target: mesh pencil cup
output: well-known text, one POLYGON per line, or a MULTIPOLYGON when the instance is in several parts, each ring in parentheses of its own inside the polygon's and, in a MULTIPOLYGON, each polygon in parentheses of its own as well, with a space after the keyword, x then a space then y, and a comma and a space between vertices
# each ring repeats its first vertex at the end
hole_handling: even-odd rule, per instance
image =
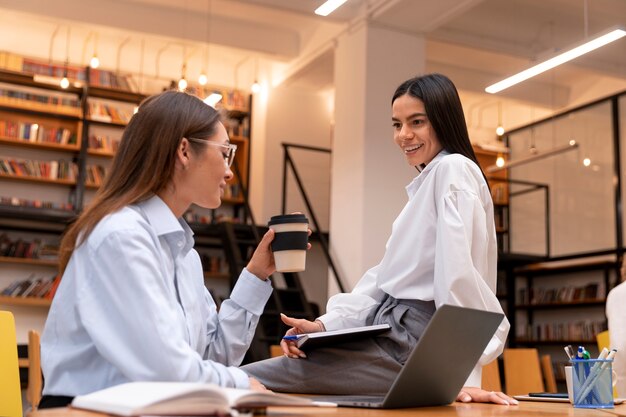
POLYGON ((573 406, 579 408, 614 408, 614 404, 612 382, 612 359, 574 359, 570 361, 572 363, 573 395, 573 406))

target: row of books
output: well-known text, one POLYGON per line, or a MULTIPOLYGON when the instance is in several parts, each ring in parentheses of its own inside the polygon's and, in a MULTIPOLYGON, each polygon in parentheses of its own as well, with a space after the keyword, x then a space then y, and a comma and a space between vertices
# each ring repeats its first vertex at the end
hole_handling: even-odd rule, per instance
POLYGON ((87 167, 87 184, 91 186, 101 186, 105 178, 106 174, 106 170, 103 166, 99 165, 91 165, 87 167))
POLYGON ((235 109, 243 111, 248 111, 248 102, 249 96, 246 94, 238 90, 221 90, 220 93, 222 95, 222 99, 218 105, 222 106, 228 109, 235 109))
POLYGON ((64 210, 71 211, 73 210, 73 205, 70 203, 57 203, 48 201, 36 200, 23 199, 18 197, 0 196, 0 205, 9 206, 26 207, 43 208, 64 210))
POLYGON ((606 329, 606 323, 603 321, 582 321, 566 323, 552 323, 518 326, 517 337, 524 340, 537 341, 560 341, 575 340, 579 341, 586 340, 595 340, 595 336, 606 329))
POLYGON ((127 74, 123 74, 101 69, 94 69, 90 68, 89 85, 99 87, 103 87, 119 89, 128 91, 137 92, 138 89, 131 75, 127 74))
POLYGON ((227 184, 227 185, 224 190, 224 198, 231 199, 237 199, 242 197, 240 184, 236 183, 231 183, 233 184, 227 184))
POLYGON ((1 295, 11 297, 26 297, 52 299, 60 283, 61 277, 59 274, 54 276, 45 278, 40 278, 30 277, 24 280, 17 280, 2 290, 1 295))
POLYGON ((96 135, 94 134, 89 136, 88 145, 90 149, 113 153, 117 152, 119 145, 121 139, 117 137, 112 137, 105 135, 96 135))
POLYGON ((0 120, 0 136, 18 139, 34 143, 51 143, 67 145, 72 145, 77 144, 77 134, 69 129, 65 128, 50 127, 36 123, 29 123, 6 120, 0 120))
POLYGON ((528 290, 525 288, 518 289, 518 304, 539 304, 562 303, 589 300, 596 300, 604 296, 600 292, 600 287, 598 283, 590 283, 583 286, 568 286, 557 288, 531 288, 528 290))
POLYGON ((19 159, 0 159, 0 173, 13 176, 24 177, 52 179, 76 180, 78 167, 75 163, 65 160, 42 161, 19 159))
POLYGON ((90 119, 105 122, 110 122, 122 124, 127 124, 133 115, 133 111, 131 110, 121 108, 95 100, 89 100, 88 104, 89 110, 89 115, 90 119))
POLYGON ((34 259, 57 260, 59 249, 58 245, 44 242, 40 239, 29 240, 23 239, 12 239, 4 233, 0 235, 0 256, 9 257, 34 259))
POLYGON ((229 136, 242 136, 249 137, 250 129, 250 121, 249 117, 244 117, 243 119, 229 118, 224 118, 224 124, 228 132, 229 136))
POLYGON ((507 214, 504 210, 504 209, 496 207, 494 211, 494 221, 497 231, 506 231, 508 228, 508 219, 507 214))
POLYGON ((192 223, 209 224, 213 223, 213 216, 209 214, 198 213, 191 210, 186 211, 183 216, 187 223, 192 223))
MULTIPOLYGON (((41 75, 60 78, 67 76, 69 79, 85 83, 87 80, 85 67, 75 65, 51 63, 47 61, 24 57, 13 53, 0 51, 0 68, 35 75, 41 75)), ((108 87, 130 91, 138 91, 131 74, 119 74, 112 71, 101 69, 90 69, 89 80, 89 84, 93 86, 104 87, 108 87)))
POLYGON ((48 105, 72 107, 75 108, 80 109, 80 100, 66 96, 54 95, 50 95, 25 91, 1 88, 0 91, 0 97, 6 97, 10 99, 20 100, 39 103, 48 105))

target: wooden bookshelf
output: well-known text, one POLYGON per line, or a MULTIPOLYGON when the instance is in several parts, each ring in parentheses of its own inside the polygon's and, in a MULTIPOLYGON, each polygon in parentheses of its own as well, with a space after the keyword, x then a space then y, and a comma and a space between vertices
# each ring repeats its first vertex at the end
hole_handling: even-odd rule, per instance
POLYGON ((79 144, 66 145, 62 144, 51 143, 35 142, 31 142, 27 140, 19 139, 12 138, 4 136, 0 136, 0 144, 4 145, 26 147, 57 151, 70 152, 77 152, 81 149, 79 144))
POLYGON ((76 181, 68 179, 52 179, 41 177, 11 175, 2 173, 0 173, 0 179, 3 179, 19 181, 24 181, 38 183, 52 184, 66 186, 72 186, 76 185, 76 181))
POLYGON ((13 264, 37 265, 40 266, 58 266, 58 260, 52 260, 32 258, 24 258, 10 257, 0 256, 0 263, 13 264))
POLYGON ((0 296, 0 305, 24 306, 29 307, 50 307, 52 300, 46 298, 24 297, 18 297, 0 296))

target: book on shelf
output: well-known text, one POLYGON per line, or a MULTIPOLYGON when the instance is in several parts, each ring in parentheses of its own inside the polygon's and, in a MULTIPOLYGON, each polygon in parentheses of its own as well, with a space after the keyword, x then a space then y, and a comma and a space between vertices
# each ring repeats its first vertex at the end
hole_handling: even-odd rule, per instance
POLYGON ((18 298, 39 298, 52 299, 61 278, 60 275, 42 278, 37 278, 32 275, 26 279, 16 280, 0 291, 0 295, 18 298))
MULTIPOLYGON (((65 210, 69 211, 73 210, 73 205, 69 203, 58 203, 46 201, 38 200, 31 200, 14 197, 0 196, 0 206, 28 207, 51 209, 65 210)), ((2 167, 2 163, 0 160, 0 173, 3 172, 2 167)))
POLYGON ((32 143, 49 143, 67 145, 73 145, 77 144, 77 134, 69 129, 65 128, 58 128, 50 127, 36 123, 30 123, 7 120, 0 120, 0 136, 13 139, 18 139, 22 141, 26 141, 32 143))
POLYGON ((336 406, 329 403, 318 403, 308 398, 275 393, 270 391, 255 391, 243 389, 225 388, 213 384, 203 383, 179 382, 131 382, 100 390, 89 394, 76 396, 72 402, 71 407, 124 416, 153 415, 230 415, 233 410, 250 410, 263 409, 270 406, 336 406))
POLYGON ((21 159, 0 159, 0 173, 18 177, 42 178, 49 179, 61 179, 75 181, 78 169, 75 163, 65 160, 41 161, 21 159))

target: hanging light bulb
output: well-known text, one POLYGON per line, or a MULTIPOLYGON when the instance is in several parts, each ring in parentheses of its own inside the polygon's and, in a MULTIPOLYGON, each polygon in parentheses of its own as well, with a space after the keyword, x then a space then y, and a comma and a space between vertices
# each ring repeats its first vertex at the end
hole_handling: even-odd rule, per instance
POLYGON ((586 167, 590 166, 591 162, 590 158, 584 158, 583 161, 583 165, 586 167))
POLYGON ((502 155, 500 154, 498 154, 496 161, 496 166, 499 167, 503 167, 505 163, 505 161, 502 155))
POLYGON ((97 55, 96 56, 95 52, 90 61, 90 67, 93 69, 97 69, 100 65, 100 61, 97 55))
POLYGON ((206 85, 208 81, 207 76, 204 71, 199 76, 198 81, 200 85, 206 85))
POLYGON ((498 126, 496 129, 496 133, 498 136, 502 136, 503 135, 505 131, 503 127, 502 126, 498 126))
POLYGON ((67 76, 65 76, 61 79, 60 83, 60 87, 64 89, 67 89, 69 87, 69 83, 70 84, 68 79, 67 76))
POLYGON ((183 77, 178 81, 178 89, 181 91, 185 91, 188 85, 188 84, 187 80, 183 77))
POLYGON ((255 80, 253 84, 252 83, 251 90, 253 94, 255 94, 259 93, 261 90, 261 86, 255 78, 255 80))

